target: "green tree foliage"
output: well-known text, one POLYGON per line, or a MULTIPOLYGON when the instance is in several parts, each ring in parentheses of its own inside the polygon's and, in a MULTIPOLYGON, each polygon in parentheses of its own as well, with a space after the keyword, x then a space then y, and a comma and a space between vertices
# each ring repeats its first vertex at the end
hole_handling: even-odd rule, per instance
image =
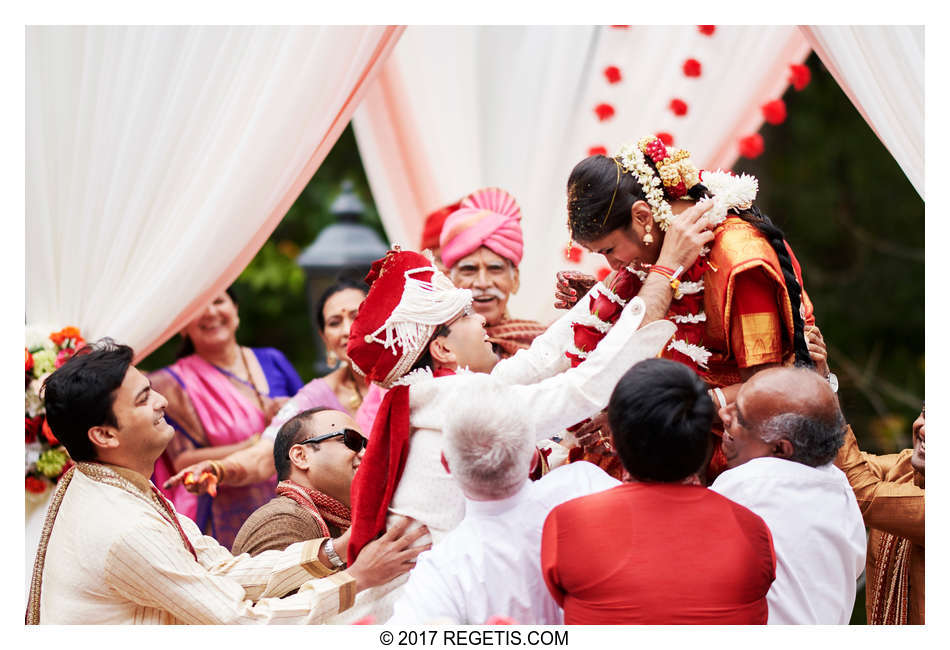
POLYGON ((818 324, 829 347, 830 364, 840 381, 839 394, 843 409, 864 449, 885 453, 910 446, 911 424, 920 410, 924 392, 924 203, 895 161, 815 55, 806 62, 813 74, 811 84, 801 92, 790 90, 784 95, 789 118, 778 126, 764 125, 761 131, 766 144, 765 153, 756 160, 740 159, 733 170, 757 174, 761 183, 757 204, 783 229, 802 266, 806 288, 814 304, 818 324))

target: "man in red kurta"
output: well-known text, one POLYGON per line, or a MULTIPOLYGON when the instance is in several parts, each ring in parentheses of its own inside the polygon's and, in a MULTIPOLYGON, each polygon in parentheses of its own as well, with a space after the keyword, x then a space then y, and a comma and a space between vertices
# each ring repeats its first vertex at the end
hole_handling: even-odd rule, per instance
POLYGON ((618 383, 607 410, 615 447, 631 479, 621 486, 562 504, 551 511, 544 524, 541 563, 544 579, 553 597, 563 607, 565 624, 766 624, 768 615, 766 596, 775 577, 776 562, 770 531, 762 519, 746 508, 701 486, 698 475, 712 452, 709 432, 714 409, 704 383, 687 366, 665 359, 649 359, 634 366, 618 383))

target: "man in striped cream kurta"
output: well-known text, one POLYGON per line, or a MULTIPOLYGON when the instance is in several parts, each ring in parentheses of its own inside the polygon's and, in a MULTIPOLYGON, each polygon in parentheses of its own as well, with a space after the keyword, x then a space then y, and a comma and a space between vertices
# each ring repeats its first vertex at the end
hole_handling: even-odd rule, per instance
POLYGON ((336 574, 327 566, 325 538, 295 543, 283 551, 269 551, 256 556, 232 555, 212 538, 202 535, 195 523, 177 512, 146 477, 174 432, 164 419, 165 398, 151 389, 147 378, 131 365, 132 349, 106 340, 69 360, 46 381, 46 415, 54 432, 77 463, 60 481, 48 512, 37 555, 26 616, 27 624, 141 624, 318 623, 352 606, 357 591, 388 581, 408 570, 423 547, 407 550, 420 534, 401 535, 406 525, 392 528, 378 540, 373 559, 336 574))

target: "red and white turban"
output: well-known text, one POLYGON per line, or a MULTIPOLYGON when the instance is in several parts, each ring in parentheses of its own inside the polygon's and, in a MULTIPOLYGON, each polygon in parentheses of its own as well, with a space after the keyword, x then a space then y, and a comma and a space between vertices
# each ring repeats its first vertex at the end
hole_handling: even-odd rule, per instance
POLYGON ((483 246, 518 265, 523 256, 523 236, 520 224, 521 212, 514 198, 509 193, 497 188, 486 188, 474 192, 461 201, 461 207, 446 219, 440 236, 441 258, 447 268, 451 268, 461 259, 483 246))

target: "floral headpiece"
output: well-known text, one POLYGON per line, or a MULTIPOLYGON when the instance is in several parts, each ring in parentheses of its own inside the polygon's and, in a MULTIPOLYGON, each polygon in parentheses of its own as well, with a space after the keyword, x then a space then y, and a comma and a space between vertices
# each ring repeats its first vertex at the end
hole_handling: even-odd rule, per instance
POLYGON ((657 136, 648 136, 639 140, 637 145, 623 145, 616 157, 624 169, 635 176, 643 189, 656 222, 663 231, 667 230, 674 216, 667 198, 674 200, 687 196, 690 189, 701 181, 713 196, 713 206, 707 214, 711 219, 712 227, 721 223, 730 208, 744 209, 750 207, 757 194, 758 184, 756 177, 746 174, 736 176, 720 170, 715 172, 699 171, 692 162, 689 151, 666 146, 657 136), (646 160, 648 156, 657 169, 658 175, 646 160))

